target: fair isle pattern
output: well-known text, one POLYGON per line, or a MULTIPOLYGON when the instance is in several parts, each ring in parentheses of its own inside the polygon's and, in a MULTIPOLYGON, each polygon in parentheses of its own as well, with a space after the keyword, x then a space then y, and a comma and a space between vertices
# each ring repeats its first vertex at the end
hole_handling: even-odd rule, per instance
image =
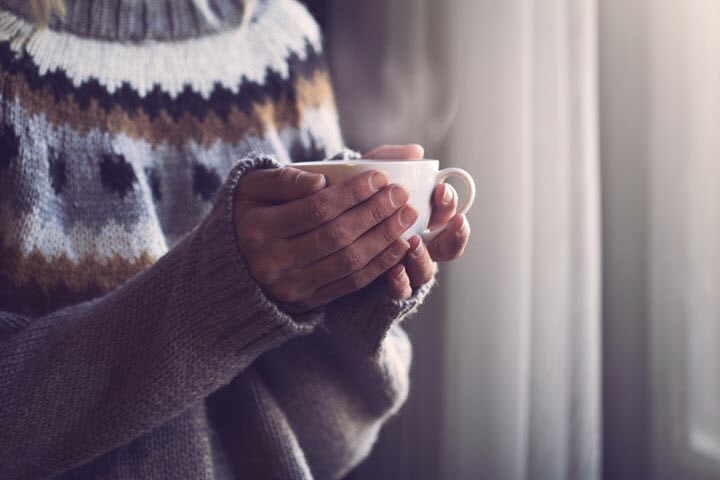
MULTIPOLYGON (((143 101, 136 99, 141 108, 129 107, 101 97, 78 98, 60 91, 57 84, 39 84, 26 80, 27 74, 15 73, 13 67, 3 69, 9 94, 29 115, 40 114, 59 126, 66 124, 82 135, 102 124, 109 134, 124 134, 135 139, 142 139, 157 147, 164 142, 179 145, 191 139, 210 147, 217 139, 230 143, 236 142, 251 132, 263 136, 265 128, 299 127, 304 121, 303 116, 308 110, 319 109, 327 110, 328 104, 332 105, 332 91, 327 73, 306 62, 293 71, 300 76, 294 81, 285 82, 289 87, 275 99, 271 91, 255 90, 256 101, 244 105, 232 101, 242 97, 225 95, 224 103, 218 101, 216 105, 204 104, 205 110, 193 109, 173 109, 172 103, 158 95, 152 96, 158 106, 143 109, 143 104, 150 104, 152 100, 143 101), (300 68, 313 68, 308 73, 300 73, 300 68), (55 102, 55 108, 49 111, 46 106, 55 102)), ((187 94, 184 99, 192 98, 192 94, 187 94)), ((327 120, 334 121, 332 114, 327 120)))
POLYGON ((125 225, 111 219, 96 228, 79 222, 73 225, 64 225, 57 219, 49 219, 42 221, 43 213, 36 208, 22 215, 15 213, 9 205, 3 204, 0 208, 0 225, 12 225, 17 227, 3 234, 4 246, 8 248, 12 245, 17 246, 17 255, 22 258, 31 256, 34 252, 40 254, 49 262, 61 257, 74 264, 78 264, 88 258, 102 259, 116 257, 124 258, 129 261, 146 255, 156 259, 168 250, 156 218, 139 219, 136 223, 125 225), (14 219, 23 217, 28 220, 21 223, 14 219))
POLYGON ((247 172, 295 161, 318 160, 348 153, 343 144, 317 25, 296 0, 206 0, 201 4, 190 0, 66 0, 67 16, 50 20, 49 30, 36 30, 29 17, 27 0, 0 0, 0 479, 125 480, 158 479, 227 480, 231 479, 306 480, 344 478, 368 453, 383 422, 396 411, 407 396, 410 343, 398 324, 422 302, 432 281, 403 302, 389 299, 384 284, 376 283, 309 313, 289 315, 258 286, 237 246, 233 215, 235 187, 247 172), (219 22, 208 24, 201 10, 207 5, 219 22))
POLYGON ((3 105, 0 129, 0 306, 3 310, 36 315, 107 293, 159 259, 206 215, 218 189, 237 160, 253 152, 272 154, 280 163, 327 158, 343 149, 329 77, 323 62, 319 29, 305 8, 293 0, 258 1, 251 20, 210 34, 168 41, 114 42, 86 37, 61 29, 39 30, 18 14, 0 10, 0 101, 3 105))
POLYGON ((150 42, 134 44, 100 41, 51 30, 39 30, 27 21, 9 12, 0 12, 0 41, 7 43, 14 54, 27 54, 38 67, 40 76, 62 70, 76 88, 93 78, 111 95, 127 84, 143 98, 157 86, 173 99, 189 88, 207 99, 217 84, 236 94, 240 85, 237 79, 244 78, 248 82, 263 83, 268 69, 284 80, 289 75, 287 58, 294 53, 303 61, 307 45, 315 51, 321 51, 320 30, 305 8, 293 0, 272 0, 255 20, 227 31, 201 37, 173 42, 150 42), (259 58, 263 61, 248 61, 259 58))

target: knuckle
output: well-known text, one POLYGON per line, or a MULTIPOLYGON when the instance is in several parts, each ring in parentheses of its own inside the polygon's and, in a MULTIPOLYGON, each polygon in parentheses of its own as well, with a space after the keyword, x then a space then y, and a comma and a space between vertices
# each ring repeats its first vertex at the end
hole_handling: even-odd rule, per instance
POLYGON ((387 251, 383 254, 377 257, 377 264, 383 272, 393 267, 397 264, 400 259, 402 255, 402 251, 400 247, 394 246, 387 251))
POLYGON ((325 196, 319 195, 315 195, 309 203, 306 210, 307 220, 312 224, 321 224, 326 222, 331 218, 332 206, 330 201, 325 196))
POLYGON ((320 247, 325 251, 334 251, 346 245, 347 241, 347 234, 344 228, 338 225, 331 225, 323 231, 320 237, 320 247))
POLYGON ((394 222, 389 222, 385 227, 381 229, 382 240, 386 243, 391 243, 398 239, 400 235, 397 231, 400 224, 398 220, 394 222))
POLYGON ((280 242, 275 244, 267 250, 267 255, 271 258, 276 269, 284 271, 291 270, 298 266, 298 253, 289 247, 289 242, 280 242))
POLYGON ((428 282, 433 278, 437 271, 437 265, 435 262, 431 262, 429 266, 421 273, 418 279, 420 283, 424 284, 428 282))
POLYGON ((275 294, 276 298, 288 303, 292 303, 297 304, 302 302, 303 296, 301 292, 298 288, 293 285, 289 284, 285 284, 275 289, 275 294))
POLYGON ((260 177, 266 173, 261 169, 253 170, 244 174, 240 178, 238 182, 238 188, 247 184, 251 182, 256 181, 258 177, 260 177))
POLYGON ((250 185, 254 182, 261 180, 263 175, 263 170, 254 170, 243 175, 238 182, 234 195, 235 199, 243 198, 248 185, 250 185))
POLYGON ((347 287, 349 291, 355 291, 360 289, 364 287, 369 283, 368 279, 368 275, 363 272, 359 272, 355 274, 347 277, 347 287))
POLYGON ((446 223, 452 218, 455 213, 455 207, 451 205, 444 205, 442 206, 434 207, 432 213, 437 218, 439 218, 442 223, 446 223))
POLYGON ((351 204, 355 205, 360 203, 367 199, 369 195, 368 189, 365 183, 360 184, 356 184, 355 187, 350 189, 350 194, 351 204))
POLYGON ((352 248, 348 247, 339 254, 337 267, 340 272, 347 274, 354 272, 364 266, 364 254, 356 248, 352 248))
POLYGON ((385 212, 382 205, 378 202, 369 203, 368 207, 370 219, 372 220, 372 224, 377 224, 381 222, 385 217, 385 212))
POLYGON ((448 249, 442 239, 438 239, 438 240, 432 243, 429 247, 430 255, 434 260, 445 261, 449 260, 450 258, 447 252, 448 249))
POLYGON ((256 227, 246 227, 238 230, 238 239, 240 244, 245 248, 255 251, 260 250, 267 241, 261 229, 256 227))
POLYGON ((402 288, 406 285, 409 284, 409 280, 408 273, 406 269, 402 269, 396 276, 393 276, 393 280, 395 284, 398 288, 402 288))
POLYGON ((383 271, 387 270, 396 265, 400 258, 401 253, 398 248, 392 248, 387 254, 379 256, 377 260, 380 267, 383 271))
POLYGON ((277 169, 277 174, 279 182, 283 184, 288 184, 297 183, 299 175, 298 176, 299 170, 288 167, 284 167, 286 168, 281 168, 277 169))
POLYGON ((393 293, 393 297, 397 299, 403 299, 407 298, 406 293, 410 288, 408 284, 407 280, 403 279, 404 278, 400 278, 392 281, 390 288, 393 293))
POLYGON ((462 234, 464 235, 455 238, 453 243, 452 250, 452 254, 459 255, 463 251, 465 247, 469 237, 469 229, 462 234))
POLYGON ((410 246, 406 240, 401 242, 396 242, 392 245, 391 250, 391 254, 393 257, 398 259, 404 256, 409 250, 410 246))
POLYGON ((439 247, 440 253, 441 258, 446 261, 453 259, 455 254, 455 250, 451 244, 450 246, 450 242, 445 241, 440 243, 439 247))
POLYGON ((386 271, 391 268, 396 264, 396 257, 392 255, 385 255, 378 258, 377 263, 381 271, 386 271))
POLYGON ((351 186, 347 191, 350 198, 352 204, 357 204, 362 202, 365 200, 373 193, 370 187, 368 175, 361 175, 355 178, 351 186))
POLYGON ((260 264, 250 268, 252 275, 259 284, 263 286, 267 286, 271 284, 277 280, 277 273, 275 269, 268 265, 264 262, 260 262, 260 264))

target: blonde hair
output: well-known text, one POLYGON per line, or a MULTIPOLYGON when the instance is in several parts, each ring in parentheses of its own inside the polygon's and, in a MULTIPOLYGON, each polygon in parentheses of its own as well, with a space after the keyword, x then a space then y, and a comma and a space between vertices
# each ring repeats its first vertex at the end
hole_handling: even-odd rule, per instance
MULTIPOLYGON (((32 12, 36 22, 40 25, 47 26, 51 16, 53 13, 62 18, 65 14, 65 4, 64 0, 30 0, 32 12)), ((207 0, 193 0, 210 24, 215 24, 219 21, 210 10, 207 4, 207 0)), ((245 14, 243 19, 243 23, 248 22, 250 15, 249 15, 255 0, 245 0, 244 3, 245 14)))

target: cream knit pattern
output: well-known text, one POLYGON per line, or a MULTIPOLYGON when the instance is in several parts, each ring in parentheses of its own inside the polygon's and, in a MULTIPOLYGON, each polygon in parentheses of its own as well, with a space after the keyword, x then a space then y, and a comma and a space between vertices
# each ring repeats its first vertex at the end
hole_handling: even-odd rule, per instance
POLYGON ((418 306, 430 288, 428 284, 403 303, 388 299, 381 285, 372 285, 308 315, 289 316, 276 307, 252 278, 236 245, 232 216, 232 195, 241 175, 255 168, 280 168, 291 161, 324 159, 344 150, 328 74, 322 59, 320 31, 307 10, 294 0, 258 0, 248 12, 241 0, 66 0, 67 16, 51 19, 48 30, 35 28, 25 0, 0 0, 0 479, 68 478, 117 479, 320 479, 341 478, 368 454, 383 422, 399 408, 407 394, 411 345, 398 323, 418 306))

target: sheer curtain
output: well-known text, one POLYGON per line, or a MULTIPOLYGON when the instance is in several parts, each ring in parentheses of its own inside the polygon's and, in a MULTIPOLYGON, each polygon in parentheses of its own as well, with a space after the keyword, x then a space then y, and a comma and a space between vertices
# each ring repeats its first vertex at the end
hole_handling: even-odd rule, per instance
POLYGON ((599 397, 600 375, 600 271, 596 61, 596 14, 594 0, 449 0, 408 0, 393 2, 371 0, 331 5, 329 37, 330 55, 346 136, 352 145, 367 148, 378 142, 421 141, 445 165, 458 165, 474 173, 480 194, 469 217, 475 233, 463 261, 445 266, 431 307, 408 325, 416 347, 412 393, 407 409, 385 429, 374 457, 356 473, 356 478, 598 478, 600 457, 599 397))
POLYGON ((609 478, 720 478, 720 221, 720 4, 713 0, 611 0, 603 4, 602 19, 601 96, 605 205, 606 252, 605 285, 606 325, 606 472, 609 478))
POLYGON ((596 60, 596 10, 591 0, 457 1, 453 26, 455 71, 461 102, 448 145, 448 159, 473 170, 479 182, 480 201, 471 218, 476 238, 465 262, 450 266, 446 290, 448 337, 446 379, 447 403, 445 478, 595 478, 599 475, 600 297, 600 267, 596 60))
POLYGON ((614 478, 720 478, 720 55, 720 3, 714 0, 397 0, 365 0, 330 4, 330 49, 348 141, 362 148, 383 142, 419 141, 446 164, 470 169, 478 183, 478 200, 470 216, 475 235, 464 259, 442 269, 440 287, 423 313, 408 324, 416 349, 411 396, 406 409, 384 429, 376 452, 355 474, 355 478, 508 478, 614 478))

